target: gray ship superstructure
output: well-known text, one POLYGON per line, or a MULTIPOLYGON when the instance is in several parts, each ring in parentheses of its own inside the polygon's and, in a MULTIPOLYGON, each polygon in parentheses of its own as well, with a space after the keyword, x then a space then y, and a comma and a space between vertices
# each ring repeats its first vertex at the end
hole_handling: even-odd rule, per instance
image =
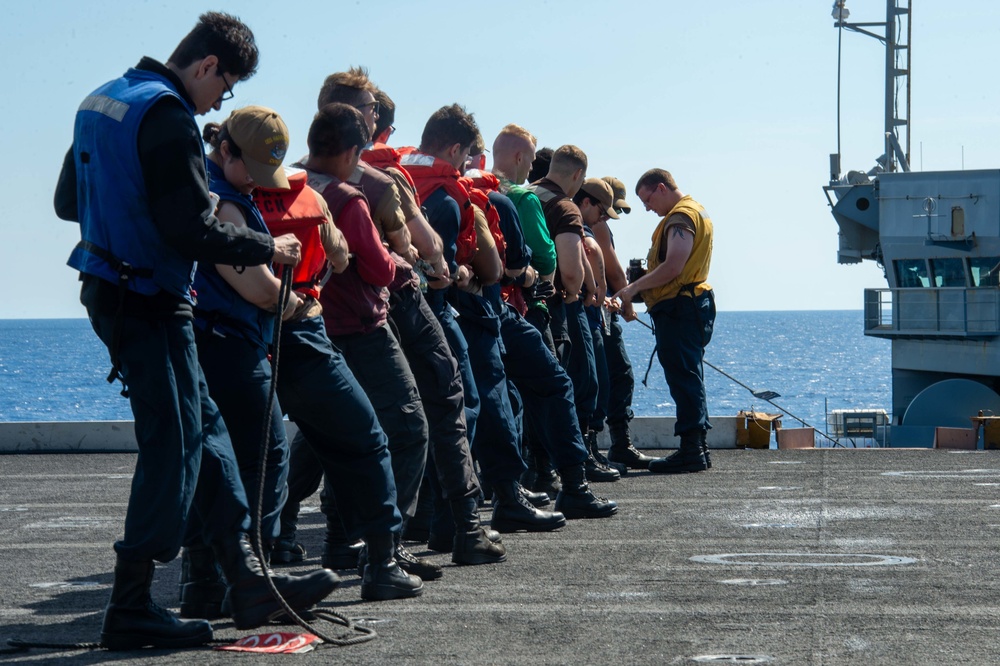
POLYGON ((891 340, 892 360, 892 445, 926 444, 936 426, 971 428, 973 417, 1000 415, 1000 397, 996 393, 1000 371, 1000 170, 914 172, 910 168, 910 0, 887 0, 885 22, 852 24, 844 1, 834 2, 835 28, 878 38, 885 46, 885 151, 871 170, 841 172, 839 151, 831 156, 831 181, 824 189, 839 227, 838 263, 850 264, 872 259, 882 267, 889 287, 864 291, 865 334, 891 340))

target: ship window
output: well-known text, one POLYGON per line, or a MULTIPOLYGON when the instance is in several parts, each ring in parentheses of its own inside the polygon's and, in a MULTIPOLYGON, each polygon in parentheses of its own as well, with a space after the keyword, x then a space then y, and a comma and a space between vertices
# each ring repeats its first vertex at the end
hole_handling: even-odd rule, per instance
POLYGON ((1000 257, 976 257, 969 259, 971 277, 973 286, 978 287, 995 287, 1000 286, 1000 257))
POLYGON ((927 287, 930 286, 930 282, 927 269, 926 261, 922 259, 905 259, 895 261, 897 283, 900 288, 927 287))
POLYGON ((966 285, 964 262, 961 258, 941 258, 930 260, 933 278, 934 287, 965 287, 966 285))

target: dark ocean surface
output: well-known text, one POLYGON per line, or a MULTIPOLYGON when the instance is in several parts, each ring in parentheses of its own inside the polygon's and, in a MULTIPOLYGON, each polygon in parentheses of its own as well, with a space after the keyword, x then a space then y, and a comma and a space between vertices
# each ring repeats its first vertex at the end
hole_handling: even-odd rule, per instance
MULTIPOLYGON (((774 402, 819 430, 824 430, 826 409, 890 408, 890 342, 862 335, 862 311, 783 311, 779 312, 720 312, 706 360, 756 391, 770 390, 781 394, 774 402)), ((73 421, 131 419, 128 403, 105 379, 110 366, 107 353, 85 319, 0 320, 0 421, 73 421)), ((637 323, 625 325, 625 338, 638 383, 632 406, 637 416, 674 415, 674 410, 659 363, 654 360, 647 387, 641 384, 653 346, 652 332, 637 323)), ((708 366, 705 371, 710 413, 721 416, 752 408, 758 411, 777 412, 775 408, 708 366)), ((786 416, 783 424, 794 427, 798 423, 786 416)))

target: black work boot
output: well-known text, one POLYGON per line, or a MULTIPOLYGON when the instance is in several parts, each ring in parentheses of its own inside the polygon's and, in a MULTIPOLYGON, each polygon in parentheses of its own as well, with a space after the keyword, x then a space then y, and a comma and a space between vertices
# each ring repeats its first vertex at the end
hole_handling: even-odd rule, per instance
POLYGON ((109 650, 132 650, 145 647, 166 648, 183 648, 200 646, 212 640, 213 636, 211 625, 205 620, 181 620, 152 601, 150 594, 154 566, 151 561, 139 562, 129 562, 119 557, 115 566, 113 587, 110 600, 104 615, 100 642, 109 650))
POLYGON ((649 463, 649 471, 656 473, 672 474, 705 471, 708 465, 702 450, 700 431, 682 433, 679 449, 668 457, 656 459, 649 463))
MULTIPOLYGON (((228 540, 211 544, 229 585, 224 606, 230 611, 237 629, 252 629, 263 625, 284 612, 280 604, 273 596, 260 562, 250 545, 246 534, 241 533, 228 540)), ((328 596, 337 586, 340 579, 331 571, 321 569, 310 573, 298 576, 271 574, 272 582, 290 607, 295 611, 306 610, 328 596)))
POLYGON ((324 568, 332 570, 340 570, 353 569, 358 566, 360 554, 364 546, 364 542, 356 539, 352 541, 348 536, 338 513, 332 512, 326 518, 326 528, 321 563, 324 568))
POLYGON ((435 506, 435 493, 426 475, 421 483, 414 515, 407 520, 402 533, 402 539, 406 541, 424 542, 428 540, 431 529, 435 506))
POLYGON ((437 506, 434 518, 431 522, 430 533, 427 543, 428 549, 439 552, 453 552, 456 532, 467 532, 477 526, 482 528, 487 539, 494 543, 501 543, 501 534, 490 528, 482 527, 478 511, 482 500, 477 497, 471 497, 454 500, 446 500, 442 498, 437 506))
POLYGON ((525 459, 529 467, 523 476, 522 481, 525 487, 534 492, 543 492, 549 495, 550 499, 555 497, 561 487, 559 479, 546 452, 536 443, 526 440, 528 454, 525 459))
POLYGON ((592 482, 614 482, 619 480, 621 476, 617 470, 606 466, 597 461, 592 454, 588 453, 588 459, 584 462, 586 479, 592 482))
POLYGON ((518 488, 527 501, 537 508, 543 508, 547 506, 551 503, 551 497, 545 492, 535 492, 530 490, 519 483, 518 488))
POLYGON ((409 552, 400 542, 397 536, 394 556, 399 567, 409 574, 414 575, 425 581, 438 579, 442 577, 442 568, 433 562, 425 558, 418 557, 409 552))
POLYGON ((479 522, 478 503, 475 497, 455 499, 450 502, 455 524, 455 529, 452 547, 452 562, 461 565, 474 565, 501 562, 506 561, 506 550, 501 542, 499 533, 492 530, 486 531, 479 522), (496 534, 495 540, 488 532, 496 534))
POLYGON ((641 453, 633 445, 631 441, 628 421, 609 425, 609 432, 611 443, 607 456, 610 461, 623 464, 631 469, 648 469, 648 465, 654 458, 641 453))
POLYGON ((324 541, 324 548, 321 560, 322 568, 333 570, 342 570, 353 569, 358 565, 359 557, 364 547, 364 542, 360 540, 350 543, 332 543, 328 541, 324 541))
POLYGON ((304 545, 293 540, 287 540, 279 539, 273 543, 270 550, 269 563, 276 566, 278 565, 295 564, 302 562, 305 559, 307 552, 304 545))
POLYGON ((557 473, 550 465, 533 470, 533 476, 531 481, 526 487, 530 490, 536 492, 544 492, 551 498, 557 495, 561 487, 561 483, 557 473))
POLYGON ((707 441, 707 430, 702 430, 704 431, 700 431, 700 441, 701 449, 705 459, 706 463, 706 468, 711 470, 712 466, 709 447, 707 441))
POLYGON ((373 601, 387 600, 419 596, 423 589, 423 581, 418 577, 407 573, 399 567, 394 557, 395 547, 395 539, 392 533, 370 535, 367 539, 367 560, 362 577, 361 592, 362 599, 373 601))
POLYGON ((617 504, 610 500, 595 496, 590 490, 585 477, 584 463, 559 469, 559 473, 562 480, 562 489, 556 499, 556 509, 561 512, 569 519, 594 518, 603 518, 613 516, 617 511, 617 504))
POLYGON ((227 587, 211 547, 204 544, 183 548, 181 558, 180 597, 180 617, 185 618, 197 618, 209 620, 225 617, 222 607, 227 587))
POLYGON ((626 476, 628 468, 623 464, 610 461, 600 450, 598 443, 598 432, 590 429, 584 436, 584 440, 586 447, 597 462, 605 467, 612 469, 618 472, 620 476, 626 476))
POLYGON ((562 513, 538 509, 529 502, 520 491, 520 487, 516 480, 504 480, 494 483, 494 511, 492 521, 492 527, 499 532, 534 531, 551 531, 565 526, 566 518, 562 513))

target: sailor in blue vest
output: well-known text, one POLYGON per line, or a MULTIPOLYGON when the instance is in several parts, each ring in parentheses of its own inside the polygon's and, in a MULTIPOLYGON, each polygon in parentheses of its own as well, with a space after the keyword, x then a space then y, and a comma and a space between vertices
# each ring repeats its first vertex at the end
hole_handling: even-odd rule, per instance
MULTIPOLYGON (((59 217, 80 222, 82 239, 68 262, 81 273, 81 297, 96 333, 109 349, 113 367, 110 379, 122 380, 134 414, 138 455, 122 538, 117 541, 114 585, 102 628, 102 643, 109 649, 198 646, 212 639, 211 625, 202 620, 181 620, 153 603, 149 595, 155 561, 168 562, 178 554, 191 510, 197 511, 204 523, 204 540, 212 546, 226 576, 232 616, 238 629, 261 626, 279 609, 245 534, 250 524, 246 497, 225 425, 207 389, 194 344, 192 279, 196 261, 249 266, 270 262, 295 263, 301 251, 297 239, 280 239, 218 221, 209 195, 201 137, 195 119, 231 97, 232 86, 255 73, 259 53, 251 30, 234 16, 213 12, 204 14, 164 65, 149 58, 85 98, 77 113, 74 138, 57 185, 55 205, 59 217)), ((322 571, 298 577, 277 577, 277 586, 293 608, 307 608, 328 595, 338 583, 334 573, 322 571)))

